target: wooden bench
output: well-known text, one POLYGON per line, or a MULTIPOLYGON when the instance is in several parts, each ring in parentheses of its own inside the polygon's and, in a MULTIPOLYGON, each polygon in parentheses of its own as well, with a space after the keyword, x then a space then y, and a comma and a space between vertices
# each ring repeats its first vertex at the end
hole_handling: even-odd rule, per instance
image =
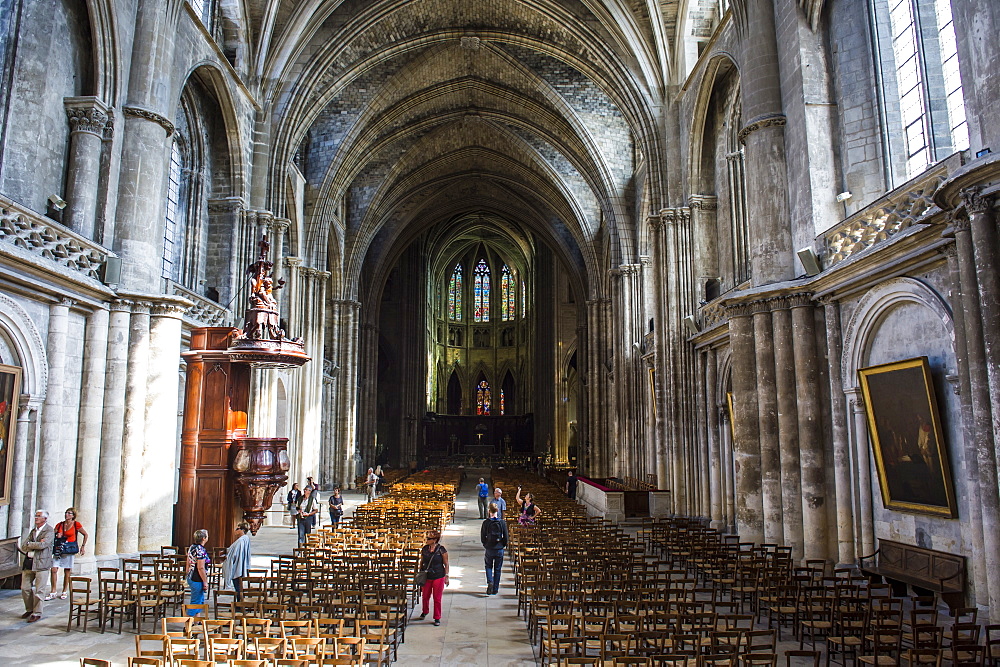
POLYGON ((20 553, 18 549, 19 536, 0 540, 0 585, 4 588, 20 588, 21 562, 20 553))
POLYGON ((904 587, 908 584, 917 588, 938 593, 951 610, 964 606, 966 579, 965 557, 948 553, 883 539, 879 539, 879 548, 873 554, 859 558, 859 568, 865 575, 882 577, 889 583, 904 587))

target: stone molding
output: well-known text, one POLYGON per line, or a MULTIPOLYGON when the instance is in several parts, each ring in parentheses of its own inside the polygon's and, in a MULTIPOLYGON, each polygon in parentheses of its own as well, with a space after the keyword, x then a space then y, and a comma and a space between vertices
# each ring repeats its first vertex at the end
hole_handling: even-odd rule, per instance
POLYGON ((876 332, 884 314, 897 304, 904 302, 916 303, 927 308, 939 318, 951 341, 954 346, 954 324, 949 307, 942 297, 921 281, 907 277, 900 277, 882 283, 874 287, 859 300, 849 323, 843 335, 842 356, 841 362, 843 388, 844 392, 855 390, 857 381, 857 370, 863 366, 863 357, 868 347, 870 337, 876 332))
POLYGON ((153 304, 151 301, 139 300, 133 300, 131 303, 131 313, 134 315, 148 315, 152 308, 153 304))
POLYGON ((738 140, 741 145, 745 145, 747 137, 754 132, 763 129, 771 127, 785 127, 787 120, 784 114, 776 113, 774 114, 767 114, 753 119, 742 128, 738 134, 738 140))
POLYGON ((729 319, 752 316, 755 312, 756 303, 738 303, 734 304, 730 304, 725 307, 726 314, 729 319))
POLYGON ((183 286, 172 281, 167 281, 167 291, 174 300, 173 302, 180 305, 183 309, 183 319, 193 326, 234 326, 234 318, 231 310, 183 286))
POLYGON ((144 119, 160 125, 165 131, 168 138, 174 133, 175 129, 174 125, 165 117, 153 111, 139 107, 133 106, 125 106, 121 108, 126 117, 127 116, 144 119))
POLYGON ((814 307, 815 303, 810 293, 797 293, 788 295, 784 298, 787 300, 789 308, 814 307))
POLYGON ((665 224, 672 224, 680 222, 690 218, 690 208, 686 207, 675 207, 673 208, 669 208, 661 209, 660 214, 662 219, 665 224))
POLYGON ((302 266, 303 262, 302 258, 289 256, 283 258, 283 262, 285 267, 293 268, 302 266))
POLYGON ((109 312, 131 312, 132 302, 126 299, 116 299, 110 302, 109 307, 109 312))
POLYGON ((473 51, 477 51, 481 48, 482 40, 476 36, 462 36, 460 39, 460 45, 462 49, 473 51))
POLYGON ((44 399, 48 385, 48 368, 46 344, 34 322, 24 308, 15 300, 0 292, 0 329, 6 332, 20 359, 20 366, 23 370, 21 392, 35 398, 44 399))
POLYGON ((237 212, 244 209, 244 203, 241 197, 232 197, 231 198, 211 199, 208 203, 208 209, 210 213, 231 212, 237 212))
POLYGON ((102 137, 108 122, 109 116, 107 107, 97 97, 66 97, 64 101, 65 110, 67 114, 71 132, 86 132, 102 137))
POLYGON ((641 274, 642 264, 634 263, 632 264, 623 264, 618 267, 618 270, 621 276, 632 276, 636 275, 641 274))
POLYGON ((190 309, 182 304, 171 302, 166 303, 153 303, 150 309, 150 313, 151 317, 164 317, 177 319, 181 319, 184 314, 190 309))
POLYGON ((952 228, 955 233, 965 232, 969 232, 971 228, 971 222, 964 210, 959 210, 954 213, 951 222, 952 228))

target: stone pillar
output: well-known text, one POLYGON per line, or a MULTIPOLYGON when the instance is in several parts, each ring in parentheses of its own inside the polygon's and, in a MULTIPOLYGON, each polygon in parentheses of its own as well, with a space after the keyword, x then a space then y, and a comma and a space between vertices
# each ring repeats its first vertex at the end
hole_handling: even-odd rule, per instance
POLYGON ((786 121, 782 107, 773 0, 742 0, 733 4, 734 23, 743 45, 743 56, 740 69, 743 127, 738 136, 745 147, 745 165, 748 214, 752 279, 755 286, 794 278, 794 270, 787 190, 784 131, 786 121))
POLYGON ((777 393, 773 334, 769 302, 756 302, 754 306, 753 323, 755 348, 756 384, 760 449, 760 469, 763 499, 764 541, 768 543, 781 543, 784 538, 784 531, 782 511, 782 490, 780 450, 778 438, 777 393))
POLYGON ((179 380, 178 367, 180 363, 182 318, 186 303, 162 302, 153 305, 150 313, 149 332, 149 359, 147 374, 144 426, 144 446, 142 457, 139 533, 139 551, 151 551, 172 543, 172 533, 176 455, 179 448, 178 417, 179 380))
POLYGON ((776 369, 778 435, 780 455, 782 510, 784 532, 783 543, 792 547, 793 559, 800 562, 803 556, 802 500, 796 394, 796 380, 792 333, 792 320, 788 298, 776 299, 771 315, 774 334, 775 365, 776 369))
POLYGON ((66 190, 67 208, 65 217, 67 226, 87 238, 94 239, 97 210, 103 137, 108 118, 108 107, 96 97, 67 97, 64 102, 71 130, 66 190))
POLYGON ((150 361, 150 348, 149 331, 151 303, 138 301, 133 303, 129 326, 129 332, 126 387, 122 439, 120 503, 117 549, 119 553, 131 554, 139 551, 140 514, 142 505, 142 462, 144 449, 147 379, 150 361))
MULTIPOLYGON (((654 358, 655 378, 654 395, 654 410, 655 418, 653 438, 655 449, 655 464, 654 471, 657 477, 657 484, 660 489, 670 489, 671 485, 667 449, 666 393, 663 388, 669 371, 666 366, 666 331, 665 270, 666 258, 664 245, 664 224, 662 216, 649 216, 648 221, 650 229, 652 253, 652 274, 654 293, 652 300, 654 323, 653 341, 655 354, 654 358)), ((579 339, 584 340, 583 336, 578 332, 579 339)))
POLYGON ((10 488, 10 502, 7 519, 7 536, 13 536, 20 535, 26 526, 28 514, 25 507, 26 475, 29 445, 32 441, 30 436, 33 429, 33 422, 37 417, 39 406, 26 395, 21 395, 18 409, 10 488))
POLYGON ((359 336, 358 317, 361 303, 351 300, 333 300, 335 330, 331 337, 335 344, 333 363, 341 368, 335 379, 336 389, 336 409, 335 430, 339 439, 336 450, 339 454, 339 466, 340 478, 347 488, 353 488, 354 477, 358 474, 355 455, 357 451, 357 422, 358 340, 359 336))
MULTIPOLYGON (((985 563, 987 552, 984 543, 980 475, 971 472, 972 463, 978 461, 977 438, 974 414, 971 401, 971 385, 968 360, 967 317, 963 302, 963 294, 956 243, 943 248, 943 253, 947 256, 951 285, 951 306, 954 325, 955 350, 958 369, 958 393, 960 398, 962 415, 962 429, 966 467, 970 471, 968 491, 969 497, 969 512, 968 523, 971 531, 973 554, 983 554, 983 558, 971 558, 976 603, 988 607, 988 584, 985 563)), ((968 222, 963 218, 967 232, 968 222)))
POLYGON ((131 290, 155 293, 159 290, 163 242, 166 173, 170 147, 167 139, 173 134, 174 126, 165 115, 176 106, 177 91, 170 85, 165 73, 171 71, 176 31, 175 21, 180 12, 168 11, 159 3, 141 3, 137 7, 126 103, 122 108, 124 123, 115 232, 115 249, 122 258, 122 284, 131 290))
POLYGON ((809 294, 791 296, 793 331, 793 344, 796 384, 802 493, 804 553, 805 559, 826 559, 828 555, 827 532, 827 514, 826 465, 825 448, 820 423, 821 412, 819 404, 820 391, 818 375, 819 360, 816 352, 815 310, 809 294))
POLYGON ((721 457, 718 411, 715 398, 718 384, 718 357, 716 349, 709 349, 705 354, 705 398, 704 407, 707 436, 709 467, 710 513, 711 522, 710 527, 717 530, 722 530, 725 526, 723 500, 723 486, 722 473, 723 463, 721 457))
POLYGON ((842 342, 839 304, 831 299, 823 300, 827 335, 827 351, 831 404, 831 419, 837 512, 838 552, 838 565, 845 566, 853 564, 856 557, 854 535, 854 522, 851 498, 851 456, 848 432, 847 412, 843 392, 842 367, 842 342))
POLYGON ((743 542, 764 542, 764 509, 762 492, 761 463, 757 398, 757 385, 752 310, 748 305, 740 304, 729 308, 730 343, 732 350, 732 372, 734 421, 733 448, 735 464, 735 518, 738 531, 743 542))
MULTIPOLYGON (((97 531, 98 513, 99 466, 101 454, 101 435, 106 374, 106 362, 109 315, 108 310, 102 308, 91 312, 86 327, 78 441, 79 454, 76 475, 76 497, 74 503, 78 511, 78 518, 97 531)), ((93 560, 95 543, 91 543, 91 550, 86 555, 87 560, 93 560)))
POLYGON ((855 389, 848 392, 853 417, 857 467, 856 471, 858 494, 855 518, 858 529, 858 542, 862 556, 872 555, 875 550, 871 474, 871 459, 866 414, 860 390, 855 389))
POLYGON ((736 531, 734 460, 733 438, 730 417, 729 405, 719 407, 718 416, 721 427, 722 476, 723 488, 723 502, 726 532, 732 532, 736 531))
POLYGON ((990 609, 1000 608, 1000 494, 998 480, 995 421, 997 405, 991 401, 986 345, 986 338, 997 333, 984 331, 981 307, 985 300, 979 286, 975 252, 970 220, 957 215, 954 221, 956 245, 956 259, 961 289, 961 306, 953 308, 955 312, 961 310, 964 324, 966 367, 969 379, 969 401, 976 446, 976 457, 981 507, 985 575, 990 609))
POLYGON ((104 385, 103 410, 99 473, 97 518, 94 537, 95 555, 108 555, 117 553, 119 507, 121 502, 122 452, 125 406, 125 396, 128 374, 129 328, 132 302, 121 300, 111 302, 107 339, 106 364, 106 375, 104 385))
POLYGON ((63 468, 61 453, 65 448, 70 456, 74 448, 66 448, 63 430, 65 397, 64 393, 65 373, 67 358, 67 344, 70 306, 75 302, 68 299, 62 299, 49 307, 49 318, 47 338, 48 383, 41 418, 41 437, 37 473, 37 497, 36 508, 46 509, 56 517, 59 513, 58 503, 64 496, 65 486, 67 477, 63 468))

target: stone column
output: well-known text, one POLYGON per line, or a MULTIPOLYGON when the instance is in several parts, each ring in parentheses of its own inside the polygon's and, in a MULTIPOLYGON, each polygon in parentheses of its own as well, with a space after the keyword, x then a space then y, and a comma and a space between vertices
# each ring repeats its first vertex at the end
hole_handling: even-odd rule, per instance
POLYGON ((984 607, 988 606, 989 595, 985 563, 987 551, 984 545, 980 476, 971 471, 972 463, 978 461, 977 434, 974 427, 975 419, 971 402, 971 383, 969 373, 966 312, 963 306, 963 296, 956 243, 942 249, 948 260, 948 267, 951 280, 951 304, 953 320, 958 382, 957 392, 960 398, 962 417, 962 429, 966 467, 970 471, 968 491, 969 497, 969 513, 968 522, 971 532, 973 553, 984 554, 982 558, 971 559, 976 601, 984 607))
POLYGON ((41 437, 37 473, 37 508, 47 509, 54 516, 58 516, 57 504, 64 496, 66 476, 62 463, 61 451, 67 449, 67 455, 71 455, 73 448, 66 448, 63 430, 65 397, 64 393, 65 373, 67 358, 67 343, 70 307, 74 302, 69 299, 63 299, 49 306, 49 317, 47 339, 48 383, 41 418, 41 437))
POLYGON ((956 216, 953 222, 956 242, 956 258, 961 289, 961 307, 953 308, 956 312, 960 310, 965 324, 966 366, 969 379, 969 400, 976 445, 975 461, 977 465, 981 507, 985 573, 990 607, 994 609, 1000 608, 1000 527, 997 522, 1000 515, 1000 494, 994 425, 997 405, 991 401, 987 356, 985 339, 996 332, 984 332, 981 305, 984 300, 979 288, 975 251, 970 221, 963 216, 956 216))
POLYGON ((717 530, 721 530, 725 527, 723 501, 722 463, 720 445, 718 411, 715 398, 718 382, 718 361, 716 349, 709 349, 705 355, 705 397, 704 408, 708 449, 709 467, 710 513, 711 522, 710 527, 717 530))
POLYGON ((335 430, 339 440, 338 444, 340 477, 343 483, 352 487, 357 471, 355 455, 357 451, 357 400, 358 358, 357 353, 359 333, 358 318, 360 303, 352 300, 333 300, 335 331, 331 333, 335 346, 333 363, 341 368, 335 379, 336 389, 336 409, 335 430))
POLYGON ((175 128, 166 116, 176 105, 177 92, 164 74, 171 71, 175 39, 177 34, 175 23, 179 12, 168 11, 159 3, 139 3, 137 7, 126 103, 122 108, 124 119, 119 187, 115 231, 115 249, 122 258, 122 284, 131 290, 153 293, 159 291, 163 241, 166 172, 170 147, 168 140, 175 128))
POLYGON ((87 238, 94 239, 97 209, 103 136, 108 117, 108 107, 96 97, 66 97, 64 103, 71 129, 66 188, 67 209, 65 218, 67 226, 87 238))
POLYGON ((37 418, 38 410, 38 404, 26 395, 21 395, 18 409, 10 488, 10 502, 7 519, 7 536, 13 536, 20 535, 28 522, 28 514, 25 507, 25 497, 26 475, 29 445, 32 441, 30 437, 33 427, 33 421, 37 418))
POLYGON ((121 502, 122 452, 125 406, 125 396, 128 372, 129 329, 132 303, 128 301, 118 300, 111 303, 107 338, 106 373, 104 388, 103 409, 99 472, 97 521, 95 526, 94 553, 99 556, 117 553, 119 507, 121 502))
MULTIPOLYGON (((666 257, 663 245, 664 225, 662 216, 649 216, 648 221, 650 229, 652 253, 652 273, 654 288, 653 306, 654 328, 653 342, 655 353, 654 359, 655 379, 654 395, 655 417, 653 441, 655 448, 655 471, 659 488, 667 490, 670 486, 670 472, 667 451, 665 391, 663 389, 668 371, 666 367, 666 323, 665 278, 664 274, 666 257)), ((578 332, 578 339, 584 340, 583 336, 578 332)))
POLYGON ((837 512, 838 550, 838 565, 846 566, 854 563, 856 557, 854 535, 854 523, 851 498, 851 457, 845 400, 843 395, 842 364, 842 342, 839 303, 829 298, 822 302, 824 306, 827 337, 827 351, 831 404, 831 414, 837 512))
POLYGON ((743 304, 729 307, 730 344, 732 349, 732 372, 734 421, 733 448, 735 464, 735 516, 737 528, 743 541, 764 542, 764 511, 761 472, 761 452, 759 434, 756 367, 754 341, 754 329, 751 306, 743 304))
POLYGON ((809 294, 791 296, 793 331, 793 344, 796 384, 802 493, 804 553, 805 559, 826 559, 828 555, 827 532, 827 504, 825 448, 820 423, 821 412, 819 404, 820 390, 818 376, 819 361, 816 350, 815 311, 809 294))
POLYGON ((736 530, 734 463, 734 456, 733 439, 728 404, 720 407, 718 412, 721 428, 722 475, 723 489, 723 502, 726 532, 731 532, 736 530))
MULTIPOLYGON (((150 312, 149 331, 149 361, 146 375, 147 379, 144 422, 144 446, 142 457, 139 533, 139 551, 150 551, 172 543, 172 534, 176 456, 180 445, 178 417, 178 367, 180 363, 182 318, 186 303, 165 301, 154 304, 150 312)), ((218 536, 221 542, 229 536, 218 536)))
POLYGON ((122 440, 120 503, 117 551, 123 554, 138 553, 139 547, 140 514, 142 505, 142 462, 144 449, 147 379, 150 361, 150 348, 149 331, 151 303, 142 301, 133 302, 129 326, 127 373, 122 440))
POLYGON ((871 475, 871 458, 866 414, 860 390, 855 389, 848 392, 853 417, 857 468, 857 482, 858 494, 855 518, 858 526, 858 542, 862 556, 872 555, 875 551, 871 475))
MULTIPOLYGON (((109 314, 108 310, 101 308, 92 312, 88 318, 84 346, 84 355, 78 442, 79 454, 76 475, 76 498, 74 502, 80 519, 96 530, 98 517, 99 464, 101 453, 101 435, 106 374, 106 362, 109 314)), ((87 560, 93 560, 95 543, 91 543, 91 549, 86 555, 87 560)))
POLYGON ((773 0, 743 0, 732 4, 735 26, 744 48, 740 70, 743 126, 738 136, 745 147, 745 167, 748 214, 752 279, 755 286, 794 278, 794 269, 787 192, 784 129, 786 121, 783 110, 773 0))
POLYGON ((753 322, 755 347, 756 383, 760 448, 760 468, 763 499, 764 541, 768 543, 781 543, 784 538, 784 531, 782 511, 782 488, 780 450, 778 438, 777 395, 773 332, 769 302, 756 302, 754 306, 753 322))
POLYGON ((776 299, 771 313, 774 341, 777 395, 778 433, 780 460, 783 528, 784 526, 783 543, 792 547, 793 559, 800 562, 803 556, 802 500, 796 394, 796 380, 792 333, 792 319, 789 300, 785 298, 776 299))

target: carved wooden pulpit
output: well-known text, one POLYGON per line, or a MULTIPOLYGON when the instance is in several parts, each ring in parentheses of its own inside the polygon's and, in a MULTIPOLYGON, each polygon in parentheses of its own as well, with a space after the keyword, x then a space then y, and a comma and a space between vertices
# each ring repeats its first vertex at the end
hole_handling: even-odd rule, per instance
POLYGON ((289 466, 286 438, 256 438, 247 435, 247 414, 250 403, 251 370, 255 367, 272 368, 299 367, 308 361, 301 339, 289 340, 278 326, 279 316, 272 290, 281 288, 283 281, 274 282, 271 274, 272 264, 267 258, 269 245, 265 235, 260 244, 260 256, 248 269, 249 305, 242 330, 230 327, 206 327, 192 330, 190 351, 181 354, 187 363, 179 477, 179 495, 174 512, 174 544, 184 546, 192 542, 194 530, 207 529, 213 546, 228 546, 238 521, 246 519, 255 535, 261 524, 277 490, 286 483, 289 466))

